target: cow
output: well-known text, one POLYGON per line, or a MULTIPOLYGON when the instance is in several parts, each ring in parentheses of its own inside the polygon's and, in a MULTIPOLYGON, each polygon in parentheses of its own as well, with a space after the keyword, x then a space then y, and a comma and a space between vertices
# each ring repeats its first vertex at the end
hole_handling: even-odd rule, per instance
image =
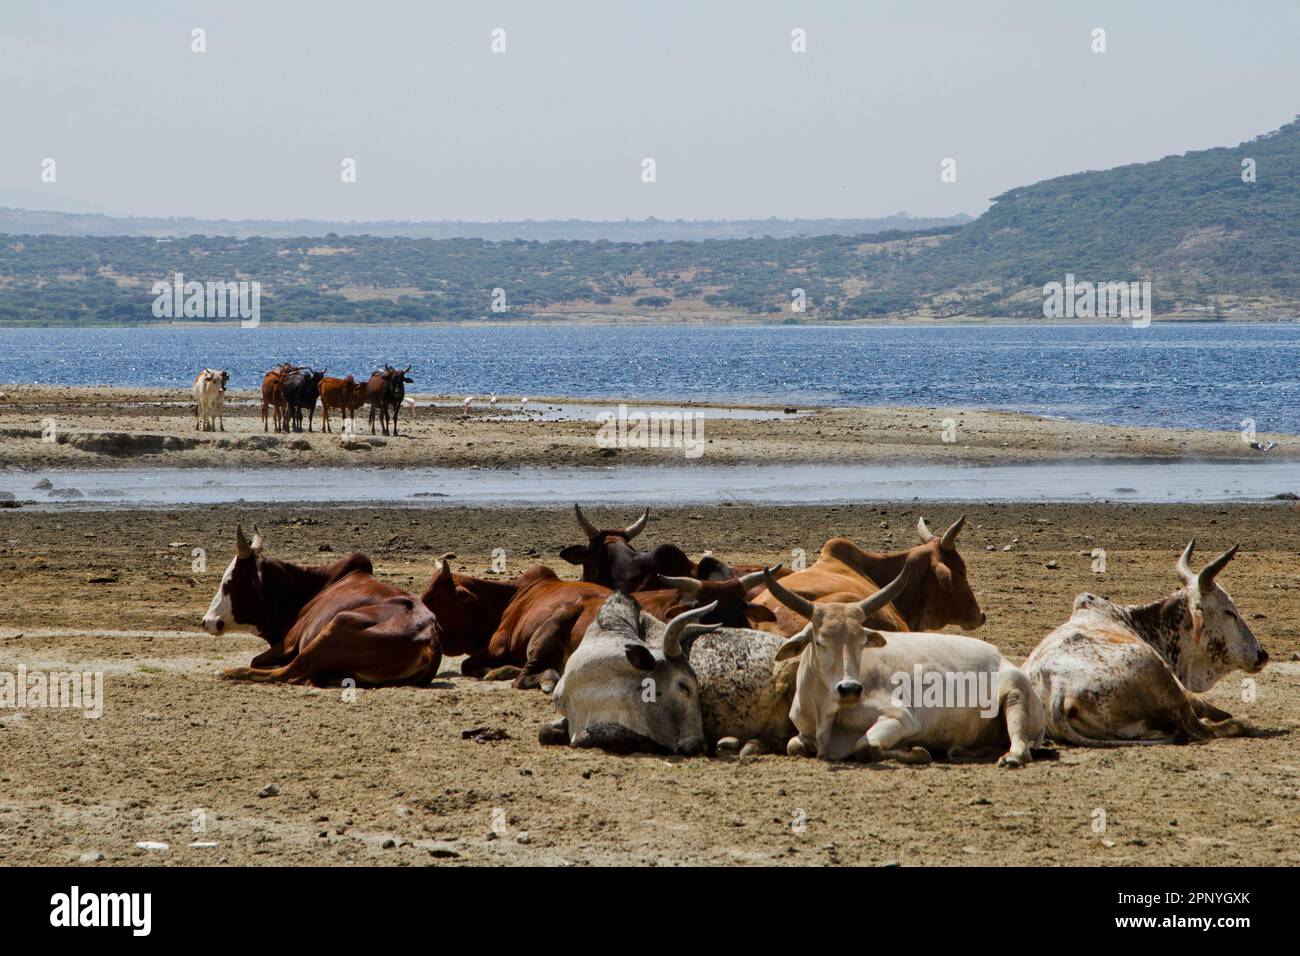
POLYGON ((308 568, 265 556, 261 535, 255 527, 251 544, 237 526, 235 557, 225 572, 203 621, 204 630, 213 635, 246 629, 266 641, 270 647, 252 659, 250 666, 224 670, 223 679, 322 685, 350 677, 361 686, 429 685, 442 661, 436 621, 432 613, 409 594, 375 579, 370 559, 358 552, 327 566, 308 568))
POLYGON ((867 625, 872 613, 898 598, 915 567, 906 565, 896 578, 879 591, 857 602, 815 603, 791 591, 769 575, 764 578, 769 592, 808 624, 783 644, 776 656, 777 661, 799 660, 790 718, 797 730, 786 746, 790 756, 815 756, 831 762, 853 756, 866 763, 890 757, 905 763, 929 763, 933 751, 946 752, 950 759, 962 753, 1005 749, 997 765, 1017 769, 1032 760, 1031 747, 1043 740, 1045 725, 1043 707, 1025 672, 1003 657, 993 645, 971 637, 930 632, 882 632, 867 625))
POLYGON ((775 658, 784 638, 760 631, 701 624, 711 613, 709 604, 686 612, 664 624, 645 611, 638 599, 645 596, 616 592, 604 601, 555 688, 553 698, 562 716, 539 729, 539 742, 629 752, 693 754, 705 752, 750 754, 782 749, 794 730, 788 716, 793 696, 793 668, 776 666, 775 658))
POLYGON ((285 431, 302 431, 303 410, 308 412, 308 431, 313 431, 314 413, 324 372, 305 367, 286 373, 282 378, 280 387, 282 396, 285 420, 285 431))
POLYGON ((286 363, 282 363, 264 374, 262 386, 261 415, 265 433, 268 429, 268 412, 272 413, 275 432, 288 429, 283 417, 284 398, 281 389, 284 376, 295 371, 299 371, 301 367, 286 363))
MULTIPOLYGON (((816 603, 839 603, 860 600, 876 592, 879 582, 894 580, 908 567, 907 585, 892 604, 875 609, 867 625, 884 631, 936 630, 953 623, 973 631, 985 623, 985 616, 969 585, 965 562, 957 551, 955 542, 967 519, 964 514, 941 535, 933 535, 922 516, 916 526, 921 543, 908 550, 881 552, 866 551, 845 537, 832 538, 823 545, 817 562, 780 580, 787 589, 816 603)), ((805 622, 771 594, 759 594, 753 601, 775 612, 776 624, 762 625, 762 629, 789 635, 802 629, 805 622)))
POLYGON ((366 384, 366 399, 371 406, 369 418, 372 436, 375 432, 375 420, 377 411, 381 420, 383 436, 389 435, 389 416, 391 411, 393 435, 398 435, 398 416, 404 401, 405 394, 404 385, 414 381, 408 376, 411 366, 399 370, 385 364, 384 369, 375 371, 366 384))
MULTIPOLYGON (((490 679, 513 679, 515 689, 539 688, 548 694, 611 590, 598 584, 560 580, 550 568, 535 565, 508 583, 452 573, 446 554, 420 598, 439 620, 444 652, 449 656, 468 655, 462 663, 462 674, 490 679)), ((689 578, 683 583, 638 595, 648 612, 662 618, 675 616, 706 603, 710 609, 706 622, 737 622, 746 627, 749 613, 765 620, 763 609, 751 610, 745 596, 754 579, 702 583, 689 578)))
POLYGON ((1029 656, 1024 666, 1046 709, 1048 734, 1055 740, 1081 746, 1116 746, 1194 741, 1257 733, 1248 725, 1197 696, 1213 687, 1223 675, 1235 669, 1257 674, 1270 659, 1240 615, 1231 597, 1215 580, 1239 549, 1236 545, 1196 572, 1189 566, 1196 541, 1191 540, 1175 565, 1182 587, 1162 599, 1146 605, 1121 605, 1085 592, 1076 597, 1070 619, 1047 635, 1029 656))
POLYGON ((611 589, 630 593, 656 588, 658 575, 693 577, 696 573, 696 566, 681 549, 673 545, 662 545, 649 552, 636 551, 629 543, 645 529, 650 509, 644 509, 642 516, 624 529, 599 529, 587 519, 579 505, 574 504, 576 519, 588 538, 587 546, 566 546, 560 553, 560 557, 569 563, 583 566, 583 581, 601 584, 611 589))
MULTIPOLYGON (((323 431, 330 432, 329 413, 331 408, 338 409, 341 420, 346 422, 350 416, 355 428, 355 410, 366 403, 367 385, 356 382, 351 373, 344 379, 333 377, 321 378, 319 390, 323 416, 323 431)), ((346 430, 346 426, 341 424, 340 429, 346 430)))
POLYGON ((218 371, 210 368, 204 368, 193 383, 192 390, 196 405, 196 430, 211 431, 217 430, 217 423, 224 432, 224 419, 223 415, 224 399, 229 377, 227 369, 218 371))

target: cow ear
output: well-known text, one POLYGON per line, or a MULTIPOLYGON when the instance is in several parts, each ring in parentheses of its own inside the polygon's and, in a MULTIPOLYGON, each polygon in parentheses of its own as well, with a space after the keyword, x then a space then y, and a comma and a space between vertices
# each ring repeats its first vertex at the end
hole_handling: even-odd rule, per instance
POLYGON ((881 632, 872 629, 864 628, 865 643, 867 647, 882 647, 886 646, 886 640, 881 632))
POLYGON ((776 655, 776 661, 788 660, 799 656, 812 638, 812 628, 811 623, 789 639, 781 646, 776 655))
POLYGON ((626 643, 625 648, 625 655, 634 668, 642 671, 651 672, 655 669, 655 662, 653 654, 646 645, 638 643, 626 643))
POLYGON ((472 592, 462 586, 457 585, 455 590, 458 600, 465 604, 472 604, 477 602, 477 596, 472 592))
POLYGON ((748 620, 753 623, 776 622, 776 616, 770 609, 762 605, 747 603, 745 607, 745 614, 748 620))
POLYGON ((931 563, 932 569, 941 588, 946 591, 951 591, 953 586, 952 571, 942 562, 936 556, 931 563))
POLYGON ((568 546, 561 551, 559 556, 568 563, 579 565, 583 564, 589 554, 589 549, 582 546, 568 546))
POLYGON ((666 622, 690 609, 687 605, 679 604, 675 604, 668 608, 662 619, 666 622))

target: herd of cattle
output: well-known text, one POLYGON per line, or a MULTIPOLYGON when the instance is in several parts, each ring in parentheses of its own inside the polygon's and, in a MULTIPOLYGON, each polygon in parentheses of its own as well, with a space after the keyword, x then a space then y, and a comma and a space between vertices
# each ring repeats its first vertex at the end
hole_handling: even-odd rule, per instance
MULTIPOLYGON (((396 369, 387 365, 373 373, 365 383, 358 383, 351 374, 344 378, 330 377, 310 367, 282 363, 264 374, 261 393, 261 414, 264 432, 271 424, 276 432, 303 431, 303 414, 307 415, 307 431, 313 431, 315 406, 319 400, 322 410, 324 431, 330 432, 330 409, 337 411, 342 421, 355 423, 355 410, 370 404, 369 423, 373 435, 377 415, 384 435, 388 435, 390 419, 394 436, 398 433, 398 415, 404 404, 413 407, 405 398, 405 385, 414 381, 409 377, 410 367, 396 369)), ((229 371, 204 368, 193 382, 192 392, 195 400, 196 430, 224 430, 223 409, 229 378, 229 371)))
POLYGON ((966 516, 936 536, 920 518, 916 547, 892 552, 867 551, 844 537, 826 541, 817 561, 802 571, 729 565, 709 554, 695 562, 673 544, 642 552, 631 544, 647 525, 648 511, 626 529, 598 529, 574 506, 587 543, 563 549, 562 558, 582 567, 582 581, 565 581, 541 564, 507 582, 453 573, 445 555, 419 599, 374 577, 371 559, 358 552, 325 567, 299 567, 266 555, 261 535, 236 530, 236 552, 202 622, 209 634, 248 630, 269 644, 248 666, 225 671, 225 679, 323 685, 351 677, 359 686, 428 685, 445 655, 464 656, 462 675, 503 680, 551 694, 561 716, 540 729, 540 742, 627 752, 698 754, 783 752, 793 755, 925 763, 939 755, 998 754, 1001 766, 1020 767, 1046 738, 1086 747, 1173 742, 1253 734, 1252 728, 1199 697, 1232 669, 1257 673, 1269 659, 1216 578, 1238 550, 1234 547, 1195 572, 1190 542, 1175 564, 1181 587, 1148 605, 1122 605, 1085 593, 1076 598, 1071 616, 1017 666, 984 640, 938 630, 951 624, 973 631, 986 621, 955 543, 966 516))

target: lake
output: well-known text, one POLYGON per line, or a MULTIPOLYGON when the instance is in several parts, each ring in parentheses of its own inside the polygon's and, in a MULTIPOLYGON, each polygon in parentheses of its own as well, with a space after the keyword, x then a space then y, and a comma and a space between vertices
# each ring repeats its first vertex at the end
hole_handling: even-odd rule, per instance
POLYGON ((366 375, 382 362, 413 366, 414 390, 450 394, 511 394, 815 405, 882 405, 1006 409, 1106 423, 1237 430, 1250 417, 1258 430, 1300 433, 1300 324, 1156 323, 1142 330, 1127 324, 1095 325, 829 326, 547 325, 305 328, 267 324, 260 327, 37 329, 0 328, 0 383, 188 387, 203 366, 231 369, 233 387, 255 388, 265 370, 280 360, 312 365, 334 374, 366 375))

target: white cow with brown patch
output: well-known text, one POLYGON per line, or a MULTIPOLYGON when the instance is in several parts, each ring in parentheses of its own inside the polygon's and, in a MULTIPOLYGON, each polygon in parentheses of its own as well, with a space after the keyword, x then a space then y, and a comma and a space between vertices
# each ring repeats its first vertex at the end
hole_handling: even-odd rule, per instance
POLYGON ((1071 619, 1046 636, 1024 664, 1046 710, 1048 732, 1055 740, 1085 746, 1112 746, 1177 742, 1253 734, 1253 728, 1196 696, 1213 687, 1224 674, 1237 669, 1256 674, 1269 659, 1240 615, 1231 597, 1214 579, 1239 550, 1234 546, 1197 573, 1189 567, 1195 541, 1188 544, 1175 566, 1183 587, 1162 599, 1145 605, 1123 605, 1086 593, 1077 596, 1071 619))
POLYGON ((224 432, 223 405, 229 376, 227 370, 216 370, 206 367, 198 375, 192 387, 192 391, 196 405, 196 430, 211 431, 217 430, 219 424, 220 430, 224 432))

